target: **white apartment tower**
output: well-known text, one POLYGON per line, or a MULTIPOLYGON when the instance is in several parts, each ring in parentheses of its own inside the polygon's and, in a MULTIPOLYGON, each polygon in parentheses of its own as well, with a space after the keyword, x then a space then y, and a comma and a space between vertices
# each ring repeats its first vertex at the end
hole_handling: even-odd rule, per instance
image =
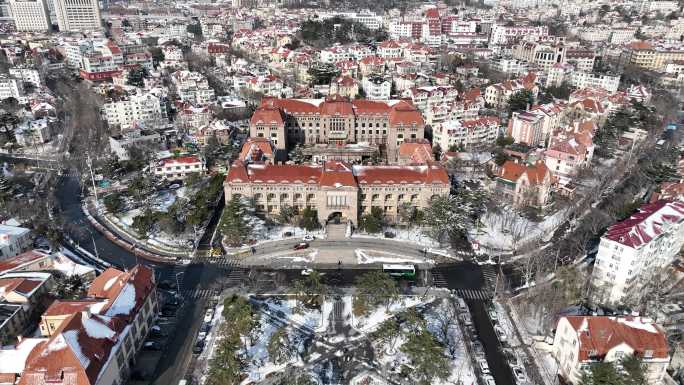
POLYGON ((660 270, 670 265, 684 244, 684 202, 661 200, 643 206, 629 218, 612 225, 601 238, 594 268, 591 279, 593 301, 598 303, 612 305, 638 303, 644 294, 644 289, 660 270))
POLYGON ((9 5, 10 11, 16 27, 17 31, 30 32, 44 32, 49 30, 51 26, 50 15, 46 0, 10 0, 9 5))
POLYGON ((55 10, 60 31, 64 32, 71 31, 77 31, 98 30, 102 27, 98 0, 54 0, 55 10))

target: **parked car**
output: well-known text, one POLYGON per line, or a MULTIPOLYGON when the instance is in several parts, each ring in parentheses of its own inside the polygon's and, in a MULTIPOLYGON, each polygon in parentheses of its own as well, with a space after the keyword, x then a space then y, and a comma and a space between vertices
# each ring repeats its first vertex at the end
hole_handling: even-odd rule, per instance
POLYGON ((527 382, 527 377, 524 371, 521 367, 517 366, 513 366, 512 368, 516 381, 518 384, 522 384, 527 382))
POLYGON ((498 318, 497 315, 496 311, 492 309, 488 311, 489 316, 492 321, 497 321, 498 318))
POLYGON ((167 333, 163 332, 161 328, 157 325, 155 325, 150 328, 150 336, 153 337, 163 337, 167 336, 167 333))
POLYGON ((207 323, 212 321, 214 313, 214 309, 211 309, 211 308, 207 310, 204 317, 204 322, 208 322, 207 323))
POLYGON ((483 374, 489 374, 490 372, 488 364, 486 360, 482 359, 478 361, 478 362, 480 369, 483 374))
POLYGON ((504 331, 499 325, 495 325, 494 328, 494 330, 498 337, 501 342, 505 342, 507 338, 506 339, 506 335, 504 331))
POLYGON ((163 308, 161 312, 162 316, 165 317, 171 317, 175 316, 176 312, 176 309, 170 309, 166 308, 166 309, 163 308))
POLYGON ((197 338, 199 340, 205 340, 207 336, 207 333, 205 332, 199 332, 197 338))
POLYGON ((148 341, 143 344, 143 349, 146 350, 157 351, 161 350, 161 344, 155 341, 148 341))
POLYGON ((484 378, 485 385, 496 385, 496 383, 494 379, 491 375, 486 375, 482 377, 484 378))
POLYGON ((202 332, 208 333, 209 332, 211 328, 211 324, 206 322, 201 325, 200 330, 202 332))
POLYGON ((303 237, 303 241, 310 242, 314 240, 315 240, 315 236, 310 234, 308 234, 303 237))
POLYGON ((198 340, 194 346, 193 349, 193 353, 195 354, 199 354, 203 351, 204 345, 204 341, 202 340, 198 340))
POLYGON ((303 250, 308 248, 309 246, 309 244, 305 242, 301 242, 294 246, 294 250, 303 250))
POLYGON ((307 276, 314 272, 314 269, 308 268, 306 269, 305 269, 301 271, 301 275, 306 276, 307 276))

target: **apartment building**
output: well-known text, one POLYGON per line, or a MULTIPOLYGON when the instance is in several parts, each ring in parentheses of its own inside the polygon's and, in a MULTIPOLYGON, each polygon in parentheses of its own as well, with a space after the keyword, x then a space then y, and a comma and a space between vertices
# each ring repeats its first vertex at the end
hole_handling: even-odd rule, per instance
POLYGON ((98 0, 54 0, 55 9, 59 30, 63 32, 100 30, 102 26, 98 0))
POLYGON ((367 142, 372 145, 386 145, 389 152, 394 152, 405 139, 423 139, 425 122, 420 113, 410 102, 394 100, 376 101, 356 99, 352 100, 339 96, 330 96, 324 99, 284 99, 264 98, 250 120, 250 136, 270 139, 279 151, 295 144, 322 144, 343 145, 349 143, 367 142))
POLYGON ((662 200, 644 205, 632 216, 609 227, 601 238, 594 268, 591 279, 592 297, 596 303, 611 304, 624 304, 639 303, 644 295, 643 289, 661 269, 667 267, 679 253, 684 243, 684 203, 662 200))
POLYGON ((500 58, 491 61, 490 66, 491 69, 500 72, 508 74, 515 76, 519 76, 523 75, 527 73, 529 69, 529 65, 525 62, 521 60, 504 58, 500 58))
POLYGON ((480 118, 469 120, 449 120, 442 123, 433 128, 433 143, 438 144, 443 151, 448 151, 453 145, 467 151, 479 151, 484 150, 490 147, 495 143, 500 131, 500 122, 498 118, 494 117, 480 117, 480 118))
POLYGON ((24 83, 31 83, 34 87, 39 88, 41 87, 41 78, 40 74, 37 69, 26 67, 14 67, 9 69, 9 74, 13 77, 20 80, 24 83))
POLYGON ((635 317, 577 316, 568 316, 559 318, 556 328, 552 349, 553 354, 558 362, 559 372, 565 383, 576 385, 581 384, 582 374, 590 370, 592 365, 603 362, 619 364, 620 360, 630 356, 635 356, 639 358, 644 368, 646 383, 650 385, 659 385, 665 383, 664 378, 670 360, 668 343, 664 330, 651 319, 635 317))
POLYGON ((499 45, 509 43, 522 38, 534 39, 541 38, 548 36, 548 26, 508 26, 495 24, 491 27, 490 38, 490 43, 494 45, 499 45))
POLYGON ((32 245, 32 238, 30 229, 17 226, 6 225, 0 224, 0 260, 7 259, 15 256, 27 250, 32 245))
POLYGON ((254 200, 256 211, 270 216, 277 215, 284 205, 292 207, 299 212, 307 207, 316 209, 320 223, 325 223, 329 218, 338 217, 357 226, 359 216, 369 212, 374 207, 381 208, 390 222, 398 221, 398 209, 403 205, 410 205, 421 210, 426 208, 434 197, 448 195, 450 188, 449 179, 445 169, 441 165, 433 164, 414 166, 363 166, 334 161, 328 161, 321 165, 289 165, 255 164, 246 165, 240 161, 236 161, 231 167, 224 183, 225 197, 227 202, 235 195, 243 196, 254 200))
POLYGON ((650 42, 642 41, 636 41, 627 45, 620 56, 620 63, 623 65, 632 65, 643 68, 653 70, 659 70, 664 68, 669 63, 684 60, 684 49, 680 44, 670 45, 665 45, 657 46, 650 42))
POLYGON ((555 133, 547 149, 544 153, 544 162, 549 169, 556 178, 560 186, 567 186, 582 169, 589 166, 593 158, 594 148, 593 137, 598 128, 595 122, 591 121, 580 122, 582 123, 577 122, 570 127, 555 133))
POLYGON ((181 101, 191 103, 197 106, 202 106, 211 103, 215 100, 215 93, 213 89, 209 87, 207 79, 201 73, 183 70, 179 70, 171 74, 171 79, 178 93, 178 95, 181 101))
POLYGON ((21 32, 46 32, 50 30, 52 25, 50 18, 50 14, 46 0, 9 0, 9 8, 17 30, 21 32))
POLYGON ((24 358, 25 362, 19 385, 31 385, 39 383, 47 383, 59 385, 75 384, 92 385, 122 385, 130 375, 136 354, 140 349, 155 319, 159 307, 154 276, 152 269, 139 265, 125 272, 110 268, 94 280, 88 291, 88 296, 94 303, 90 304, 83 301, 66 302, 60 301, 52 306, 44 320, 48 325, 41 325, 41 331, 50 337, 39 341, 24 358))
POLYGON ((24 90, 23 81, 14 77, 6 75, 0 75, 0 100, 12 97, 22 102, 25 93, 24 90))
POLYGON ((154 129, 168 125, 168 117, 166 107, 166 100, 164 96, 150 92, 147 93, 140 93, 107 102, 102 107, 104 118, 110 127, 117 127, 125 131, 136 128, 154 129))
POLYGON ((363 78, 362 83, 362 88, 368 100, 386 100, 390 99, 392 86, 392 82, 391 78, 386 78, 382 76, 376 75, 371 75, 363 78))
POLYGON ((509 80, 488 86, 485 90, 485 94, 484 98, 486 103, 493 108, 506 108, 509 98, 514 94, 526 90, 531 92, 536 99, 539 89, 536 84, 537 78, 536 74, 530 71, 526 76, 519 79, 509 80))

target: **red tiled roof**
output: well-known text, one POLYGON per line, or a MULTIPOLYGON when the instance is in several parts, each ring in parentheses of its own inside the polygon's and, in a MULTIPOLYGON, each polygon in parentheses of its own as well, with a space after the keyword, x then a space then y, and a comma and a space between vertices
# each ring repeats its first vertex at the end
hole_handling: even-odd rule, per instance
POLYGON ((511 160, 507 160, 503 165, 500 171, 499 178, 513 182, 517 182, 522 175, 526 174, 529 181, 530 185, 537 185, 543 183, 545 177, 549 174, 549 170, 543 162, 538 162, 534 165, 528 165, 515 162, 511 160))
POLYGON ((250 120, 250 124, 254 125, 259 124, 265 124, 269 125, 274 124, 278 126, 282 126, 284 124, 284 120, 280 109, 272 107, 259 107, 252 116, 250 120))
POLYGON ((684 203, 679 201, 675 202, 665 200, 661 200, 653 203, 646 204, 640 207, 638 212, 634 214, 630 217, 609 227, 603 237, 632 248, 637 248, 649 242, 663 233, 663 225, 667 222, 672 223, 676 223, 684 220, 684 203))
POLYGON ((636 317, 627 317, 621 318, 602 316, 570 316, 565 318, 577 333, 579 338, 579 355, 578 359, 580 362, 598 358, 602 359, 612 349, 622 344, 626 345, 633 349, 639 357, 644 357, 644 352, 648 350, 652 351, 652 358, 668 358, 669 348, 663 330, 654 322, 636 317))
POLYGON ((432 152, 432 147, 429 142, 425 139, 421 140, 417 140, 413 142, 404 142, 400 144, 399 149, 399 154, 400 158, 409 158, 417 164, 424 164, 430 162, 434 160, 432 152))
POLYGON ((200 158, 196 155, 188 155, 186 156, 182 156, 163 159, 159 160, 160 165, 175 164, 190 164, 197 163, 201 162, 200 158))
POLYGON ((129 318, 136 314, 146 299, 154 288, 153 272, 151 268, 137 264, 133 269, 123 272, 113 268, 109 268, 94 280, 88 290, 88 296, 100 299, 108 299, 107 303, 98 313, 103 314, 116 315, 129 318), (129 295, 132 297, 132 307, 128 310, 128 302, 129 298, 123 298, 129 295), (120 304, 119 301, 126 302, 120 304))
POLYGON ((353 170, 359 184, 448 184, 449 180, 446 170, 441 166, 437 164, 429 164, 431 165, 411 166, 354 166, 353 170))
POLYGON ((99 300, 91 299, 78 300, 66 301, 57 299, 49 306, 43 314, 43 316, 52 316, 69 315, 83 310, 93 304, 100 302, 99 300))
POLYGON ((0 272, 4 272, 10 270, 39 259, 49 257, 49 255, 39 252, 35 250, 31 250, 23 253, 11 258, 3 260, 0 264, 0 272))
POLYGON ((264 157, 271 158, 273 157, 273 147, 269 139, 265 138, 248 138, 246 142, 243 145, 240 153, 238 159, 242 161, 261 161, 264 157))
POLYGON ((5 295, 9 293, 14 292, 18 294, 26 297, 30 295, 34 290, 46 281, 36 278, 30 278, 16 277, 14 278, 0 278, 0 289, 5 295))

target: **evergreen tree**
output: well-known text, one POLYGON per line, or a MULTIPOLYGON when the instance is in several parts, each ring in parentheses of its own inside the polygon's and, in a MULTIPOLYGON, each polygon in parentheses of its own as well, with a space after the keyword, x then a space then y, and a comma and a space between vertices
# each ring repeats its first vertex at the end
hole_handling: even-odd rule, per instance
POLYGON ((278 365, 287 361, 291 355, 289 344, 289 338, 287 334, 287 330, 285 326, 283 326, 276 331, 271 337, 268 344, 267 349, 270 359, 274 364, 278 365))
POLYGON ((314 271, 304 278, 295 281, 293 285, 292 290, 300 304, 302 304, 308 308, 319 308, 323 304, 324 298, 328 291, 326 286, 323 282, 323 279, 320 273, 314 271))
POLYGON ((383 228, 384 218, 384 214, 383 210, 379 207, 372 207, 370 213, 364 214, 361 218, 359 222, 359 227, 365 231, 369 233, 373 234, 381 232, 383 228))
POLYGON ((302 211, 302 216, 300 220, 300 226, 308 231, 312 231, 316 229, 320 228, 320 224, 318 218, 317 210, 307 207, 302 211))
POLYGON ((356 294, 355 301, 361 314, 382 305, 388 306, 397 300, 400 294, 398 286, 395 280, 386 273, 378 270, 375 270, 364 274, 357 278, 356 283, 356 294))
POLYGON ((401 346, 401 351, 405 353, 412 362, 414 370, 412 374, 418 381, 422 385, 428 385, 432 383, 434 379, 445 380, 449 375, 449 361, 444 353, 444 349, 437 341, 432 334, 425 330, 422 330, 418 333, 409 335, 405 344, 401 346))
POLYGON ((252 233, 252 228, 248 220, 245 216, 247 212, 245 203, 242 202, 239 195, 233 195, 231 199, 224 208, 219 225, 219 230, 226 240, 231 246, 239 246, 246 242, 252 233))
POLYGON ((288 159, 296 164, 300 164, 305 162, 306 158, 303 152, 300 144, 296 144, 294 148, 290 151, 288 155, 288 159))
POLYGON ((390 318, 379 325, 379 326, 373 334, 372 337, 380 341, 384 345, 388 345, 388 353, 394 353, 394 347, 398 339, 401 335, 401 329, 398 323, 394 318, 390 318))
POLYGON ((591 364, 590 369, 583 372, 580 381, 580 385, 625 385, 624 380, 613 363, 607 362, 599 362, 591 364))
POLYGON ((508 104, 508 108, 509 116, 511 116, 513 112, 523 111, 534 104, 534 96, 532 92, 526 89, 517 92, 509 97, 508 104))
POLYGON ((294 222, 296 218, 296 210, 291 205, 283 204, 276 218, 276 221, 281 224, 290 224, 294 222))
POLYGON ((5 176, 2 169, 0 167, 0 201, 4 201, 5 199, 9 198, 11 191, 12 186, 11 185, 9 181, 5 176))

